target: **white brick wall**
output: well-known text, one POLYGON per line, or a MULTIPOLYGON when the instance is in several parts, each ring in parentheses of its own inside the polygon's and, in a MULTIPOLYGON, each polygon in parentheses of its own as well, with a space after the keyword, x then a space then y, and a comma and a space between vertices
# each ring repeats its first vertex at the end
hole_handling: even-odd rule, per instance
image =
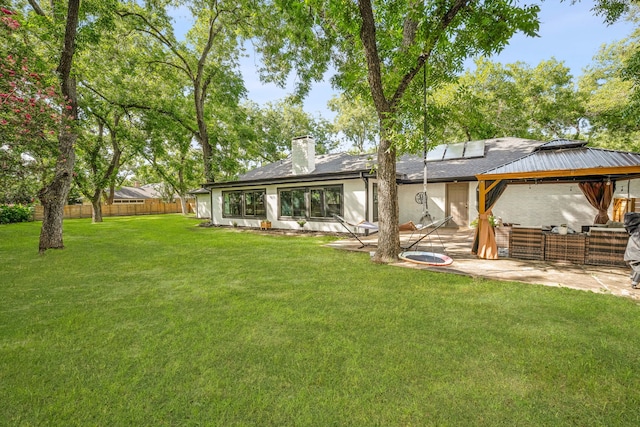
MULTIPOLYGON (((576 183, 569 184, 515 184, 509 185, 493 209, 494 215, 501 217, 504 222, 520 224, 526 226, 557 225, 565 223, 577 231, 581 231, 581 226, 592 224, 597 212, 588 202, 576 183)), ((628 181, 617 182, 614 198, 629 197, 640 197, 640 180, 630 181, 630 192, 628 181)), ((609 216, 612 217, 612 205, 609 209, 609 216)))

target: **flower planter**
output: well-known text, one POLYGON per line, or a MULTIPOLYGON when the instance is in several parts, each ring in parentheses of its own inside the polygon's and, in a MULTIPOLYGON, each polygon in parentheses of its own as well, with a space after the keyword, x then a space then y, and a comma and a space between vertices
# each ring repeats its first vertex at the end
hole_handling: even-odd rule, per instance
POLYGON ((261 221, 260 224, 260 229, 263 230, 271 229, 272 225, 271 221, 261 221))

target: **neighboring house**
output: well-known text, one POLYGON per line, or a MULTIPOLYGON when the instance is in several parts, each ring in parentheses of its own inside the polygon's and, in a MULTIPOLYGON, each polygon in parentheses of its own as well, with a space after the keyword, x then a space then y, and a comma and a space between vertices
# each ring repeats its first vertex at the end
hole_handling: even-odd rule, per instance
MULTIPOLYGON (((181 199, 178 194, 174 194, 172 201, 166 201, 166 195, 163 191, 162 184, 156 183, 131 186, 123 186, 115 190, 114 194, 113 205, 140 205, 153 206, 153 210, 159 209, 163 212, 171 212, 178 209, 176 212, 182 212, 181 199)), ((187 198, 186 203, 187 213, 195 208, 193 198, 187 198)))
MULTIPOLYGON (((333 232, 345 231, 333 215, 340 215, 353 224, 363 220, 377 222, 377 196, 376 155, 327 154, 316 156, 314 140, 309 136, 292 140, 292 153, 289 158, 253 170, 239 177, 238 181, 207 183, 203 189, 210 192, 210 204, 203 203, 203 209, 208 210, 213 224, 259 227, 262 220, 269 220, 273 228, 286 229, 299 229, 304 220, 303 229, 333 232)), ((546 142, 517 138, 497 138, 437 146, 427 153, 427 178, 428 212, 433 220, 453 216, 452 226, 467 227, 478 215, 476 190, 478 186, 476 175, 498 168, 532 154, 546 142)), ((508 186, 493 209, 493 213, 505 222, 527 225, 536 225, 565 223, 579 230, 581 225, 590 224, 597 213, 578 189, 577 182, 539 185, 533 180, 517 185, 508 186)), ((398 158, 397 171, 399 222, 421 222, 424 208, 420 201, 424 186, 424 163, 422 155, 403 155, 398 158)), ((633 178, 620 183, 614 196, 619 198, 632 199, 640 193, 640 183, 633 178)))
POLYGON ((163 197, 160 188, 160 184, 145 184, 140 186, 123 186, 115 190, 113 200, 113 204, 143 204, 149 202, 161 202, 163 197))

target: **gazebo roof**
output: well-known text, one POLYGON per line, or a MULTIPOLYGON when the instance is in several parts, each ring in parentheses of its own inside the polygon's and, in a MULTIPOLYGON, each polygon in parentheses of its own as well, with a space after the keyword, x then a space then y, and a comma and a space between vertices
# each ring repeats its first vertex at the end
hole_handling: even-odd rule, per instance
POLYGON ((528 179, 545 180, 571 180, 577 177, 586 178, 606 177, 612 180, 627 178, 631 175, 640 175, 640 153, 633 153, 586 147, 586 142, 582 141, 562 140, 554 140, 541 146, 533 152, 516 160, 486 171, 476 175, 478 180, 524 180, 528 179))

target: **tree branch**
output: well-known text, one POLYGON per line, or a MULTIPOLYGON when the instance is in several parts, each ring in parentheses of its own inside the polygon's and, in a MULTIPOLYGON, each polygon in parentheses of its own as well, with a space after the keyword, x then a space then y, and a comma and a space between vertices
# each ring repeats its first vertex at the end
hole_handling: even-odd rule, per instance
POLYGON ((434 37, 430 37, 425 46, 425 50, 418 58, 414 67, 403 77, 390 101, 391 105, 395 105, 401 99, 410 83, 425 64, 427 60, 431 55, 438 41, 444 32, 463 8, 467 6, 470 0, 457 0, 443 16, 438 27, 434 37))
POLYGON ((124 103, 112 100, 93 87, 85 83, 82 85, 84 86, 106 102, 119 107, 126 111, 129 109, 134 109, 157 112, 171 118, 192 134, 197 136, 198 131, 190 125, 178 115, 169 110, 136 103, 124 103))
POLYGON ((184 72, 188 75, 190 75, 190 71, 187 69, 171 62, 163 61, 155 60, 157 61, 148 61, 145 63, 150 64, 157 64, 166 65, 168 66, 184 72))
POLYGON ((42 16, 46 16, 45 12, 44 11, 36 0, 28 0, 29 3, 33 9, 36 14, 42 16))
POLYGON ((376 106, 376 110, 379 112, 389 112, 389 103, 385 97, 382 82, 380 60, 376 42, 376 30, 371 1, 369 0, 359 0, 358 5, 362 21, 362 25, 360 31, 360 37, 364 47, 368 70, 368 79, 373 99, 376 106))
POLYGON ((163 35, 161 31, 144 16, 141 14, 133 12, 122 11, 117 13, 121 18, 132 17, 140 19, 144 24, 150 28, 150 31, 142 28, 136 30, 147 33, 164 45, 175 55, 177 56, 184 65, 185 72, 192 80, 195 78, 187 60, 181 54, 173 43, 163 35))

